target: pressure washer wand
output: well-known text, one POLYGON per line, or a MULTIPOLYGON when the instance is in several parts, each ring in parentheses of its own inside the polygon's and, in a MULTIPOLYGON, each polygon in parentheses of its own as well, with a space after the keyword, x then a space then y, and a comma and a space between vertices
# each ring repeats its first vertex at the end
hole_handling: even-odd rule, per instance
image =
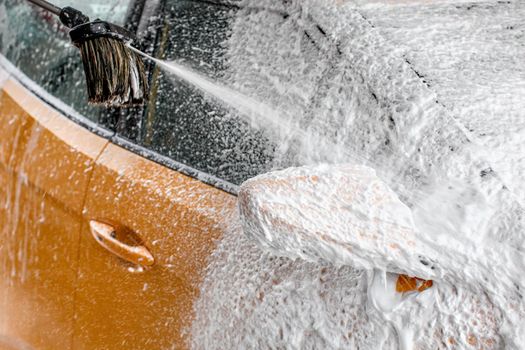
POLYGON ((42 8, 43 9, 56 15, 59 16, 62 9, 46 1, 42 0, 27 0, 30 2, 42 8))
POLYGON ((102 104, 108 106, 126 106, 142 104, 146 97, 147 85, 144 64, 141 57, 127 46, 136 38, 132 33, 123 28, 108 22, 97 20, 90 22, 90 19, 81 12, 71 7, 60 8, 44 0, 26 0, 45 10, 58 16, 63 24, 71 29, 69 33, 72 43, 80 49, 87 83, 89 102, 93 104, 102 104))

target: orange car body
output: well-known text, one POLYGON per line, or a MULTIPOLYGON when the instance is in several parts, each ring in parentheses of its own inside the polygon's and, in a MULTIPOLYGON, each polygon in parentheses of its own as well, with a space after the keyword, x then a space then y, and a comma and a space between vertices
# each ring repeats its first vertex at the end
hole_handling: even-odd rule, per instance
POLYGON ((0 311, 0 349, 144 349, 185 348, 184 329, 191 324, 193 302, 198 295, 198 288, 215 241, 221 236, 223 224, 235 208, 235 196, 132 153, 89 131, 67 118, 24 86, 16 77, 3 68, 0 98, 0 311), (141 269, 103 249, 89 232, 89 220, 113 223, 123 233, 131 231, 140 237, 155 259, 154 266, 141 269))

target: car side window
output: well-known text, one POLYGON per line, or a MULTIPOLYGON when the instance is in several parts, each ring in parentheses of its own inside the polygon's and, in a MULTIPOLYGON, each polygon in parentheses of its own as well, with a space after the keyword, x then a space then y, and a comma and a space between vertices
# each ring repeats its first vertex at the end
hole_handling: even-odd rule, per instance
MULTIPOLYGON (((245 180, 271 168, 275 146, 262 131, 251 127, 247 121, 195 87, 155 67, 152 74, 153 79, 150 88, 150 101, 147 107, 135 142, 149 149, 182 163, 232 183, 239 184, 245 180)), ((234 6, 210 2, 171 0, 165 2, 163 21, 157 31, 157 51, 155 55, 169 61, 176 61, 211 79, 220 81, 225 71, 224 44, 228 38, 234 6)))
MULTIPOLYGON (((0 52, 11 62, 45 90, 93 121, 98 122, 108 114, 105 108, 88 105, 83 67, 78 49, 71 44, 67 30, 54 15, 48 13, 25 1, 11 0, 0 0, 0 52)), ((92 19, 99 17, 118 24, 122 24, 132 0, 119 0, 93 1, 89 2, 77 0, 55 0, 54 4, 60 7, 65 6, 71 6, 83 12, 92 19)))

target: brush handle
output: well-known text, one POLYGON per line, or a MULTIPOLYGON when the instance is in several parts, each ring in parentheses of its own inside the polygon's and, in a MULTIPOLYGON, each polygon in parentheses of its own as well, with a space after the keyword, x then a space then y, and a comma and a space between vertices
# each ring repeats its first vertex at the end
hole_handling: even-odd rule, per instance
POLYGON ((62 9, 46 1, 42 0, 27 0, 30 2, 58 16, 59 16, 62 10, 62 9))

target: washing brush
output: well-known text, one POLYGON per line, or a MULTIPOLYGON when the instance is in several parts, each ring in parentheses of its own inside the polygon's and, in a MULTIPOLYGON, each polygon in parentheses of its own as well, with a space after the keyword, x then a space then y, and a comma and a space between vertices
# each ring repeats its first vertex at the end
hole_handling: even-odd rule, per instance
POLYGON ((70 28, 69 33, 72 42, 80 51, 86 78, 89 102, 93 104, 99 104, 116 107, 141 105, 146 97, 148 87, 145 72, 144 63, 139 55, 128 46, 135 40, 134 34, 123 28, 111 23, 99 20, 92 21, 80 11, 70 7, 60 8, 44 0, 27 0, 41 8, 58 16, 62 24, 70 28))

